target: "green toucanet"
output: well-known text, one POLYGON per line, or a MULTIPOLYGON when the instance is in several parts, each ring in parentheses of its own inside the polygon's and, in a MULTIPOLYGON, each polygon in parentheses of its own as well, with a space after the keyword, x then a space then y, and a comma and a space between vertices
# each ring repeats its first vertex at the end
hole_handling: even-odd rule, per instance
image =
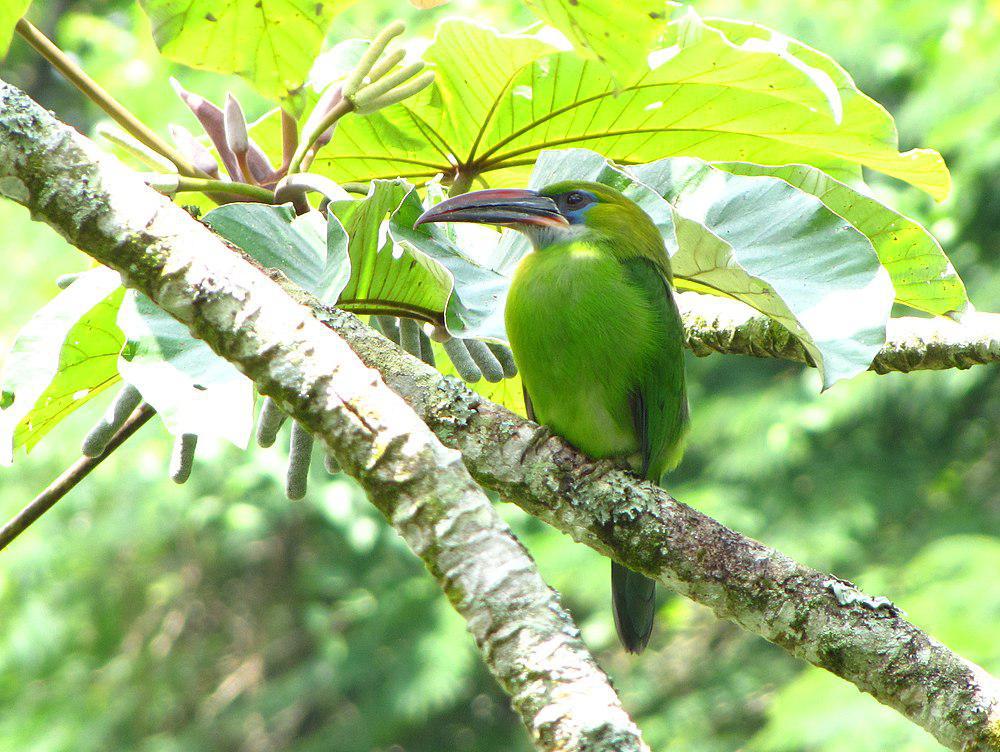
MULTIPOLYGON (((516 268, 505 309, 506 332, 523 382, 530 416, 594 458, 628 458, 635 470, 656 483, 680 460, 689 420, 685 388, 682 323, 672 293, 672 274, 663 240, 652 220, 634 203, 614 189, 597 183, 571 181, 552 185, 539 192, 520 190, 485 190, 450 198, 424 213, 417 222, 477 222, 511 227, 527 235, 534 248, 516 268)), ((655 608, 654 582, 612 561, 612 597, 617 631, 627 651, 640 652, 649 640, 655 608)))

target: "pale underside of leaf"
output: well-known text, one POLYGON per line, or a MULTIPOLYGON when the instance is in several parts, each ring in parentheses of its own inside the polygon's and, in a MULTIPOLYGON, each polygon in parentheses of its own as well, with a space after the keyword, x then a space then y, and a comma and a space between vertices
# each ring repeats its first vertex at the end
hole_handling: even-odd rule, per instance
POLYGON ((715 167, 740 175, 768 175, 779 178, 821 200, 829 209, 847 220, 871 241, 882 264, 890 274, 895 291, 896 301, 925 312, 941 315, 964 311, 969 302, 963 282, 936 239, 921 225, 868 196, 816 169, 806 165, 792 165, 772 167, 742 163, 716 163, 715 167))
POLYGON ((232 365, 215 354, 205 342, 193 338, 185 326, 164 312, 142 294, 128 291, 117 320, 129 341, 117 365, 122 378, 137 388, 145 401, 155 408, 172 434, 176 436, 190 433, 205 437, 223 438, 244 449, 247 445, 252 428, 254 397, 253 384, 232 365))

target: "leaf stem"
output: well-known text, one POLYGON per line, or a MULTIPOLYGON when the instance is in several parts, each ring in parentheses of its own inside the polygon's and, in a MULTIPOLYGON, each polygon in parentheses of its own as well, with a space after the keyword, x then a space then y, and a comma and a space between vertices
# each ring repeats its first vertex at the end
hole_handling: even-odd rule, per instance
POLYGON ((65 471, 16 515, 0 529, 0 550, 2 550, 51 508, 113 452, 155 415, 155 409, 148 404, 142 403, 113 436, 102 453, 94 457, 82 457, 65 471))
POLYGON ((178 182, 176 192, 196 192, 222 194, 233 194, 247 197, 263 203, 272 203, 275 197, 273 191, 262 187, 239 182, 202 178, 188 177, 181 177, 178 182))
POLYGON ((174 164, 182 175, 203 177, 207 175, 190 163, 185 158, 128 110, 84 71, 67 55, 26 19, 22 18, 16 23, 16 30, 35 50, 79 90, 95 103, 124 129, 142 143, 174 164))

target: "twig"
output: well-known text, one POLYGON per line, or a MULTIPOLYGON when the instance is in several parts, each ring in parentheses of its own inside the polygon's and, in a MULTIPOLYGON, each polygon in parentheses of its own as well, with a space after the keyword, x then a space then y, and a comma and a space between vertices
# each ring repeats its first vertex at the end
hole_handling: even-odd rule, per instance
POLYGON ((129 133, 141 142, 173 163, 181 174, 196 177, 207 177, 207 175, 190 163, 176 150, 138 119, 93 79, 39 30, 24 18, 16 23, 16 30, 37 52, 58 70, 78 89, 94 102, 129 133))
POLYGON ((68 493, 74 487, 88 475, 105 459, 134 434, 155 415, 155 410, 145 402, 132 414, 110 440, 102 453, 94 457, 81 457, 0 529, 0 552, 68 493))

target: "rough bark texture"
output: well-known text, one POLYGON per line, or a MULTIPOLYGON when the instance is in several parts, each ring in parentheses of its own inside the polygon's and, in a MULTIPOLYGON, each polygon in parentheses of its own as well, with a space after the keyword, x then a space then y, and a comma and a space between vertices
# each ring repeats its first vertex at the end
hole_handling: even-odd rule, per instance
MULTIPOLYGON (((447 446, 460 450, 475 479, 579 540, 682 593, 808 661, 836 673, 913 720, 954 750, 1000 750, 1000 683, 905 621, 895 609, 739 534, 676 501, 660 489, 606 463, 594 463, 555 437, 536 442, 538 427, 485 400, 394 347, 350 314, 313 307, 314 313, 344 338, 364 361, 377 369, 447 446)), ((323 332, 316 319, 260 280, 260 276, 184 215, 146 193, 116 167, 106 168, 107 179, 89 162, 82 139, 69 137, 16 91, 0 86, 0 189, 64 231, 72 241, 139 284, 226 357, 233 360, 338 451, 338 458, 372 488, 373 496, 427 560, 442 557, 448 566, 431 565, 460 609, 476 606, 466 588, 452 580, 466 571, 444 541, 478 519, 475 515, 455 518, 440 500, 421 501, 440 488, 462 505, 477 493, 459 473, 453 457, 434 445, 408 413, 399 424, 372 408, 406 410, 388 396, 373 373, 359 374, 340 341, 323 332), (403 481, 388 471, 397 462, 403 481), (435 467, 429 478, 418 463, 435 467)), ((532 628, 516 623, 527 616, 515 602, 470 622, 477 637, 503 618, 517 637, 532 628)), ((500 640, 505 665, 526 654, 510 641, 500 640)), ((506 576, 479 583, 485 597, 506 589, 506 576)), ((499 658, 487 643, 483 653, 493 666, 499 658)), ((488 525, 481 530, 491 537, 510 534, 488 525)), ((513 671, 530 685, 539 676, 513 671)), ((517 697, 521 680, 507 682, 517 697)))
POLYGON ((534 563, 469 474, 457 451, 445 447, 399 396, 384 385, 377 372, 364 366, 341 338, 205 228, 116 163, 102 158, 90 142, 60 123, 16 89, 0 82, 0 191, 19 202, 97 260, 121 272, 128 285, 141 290, 237 366, 325 443, 426 565, 468 624, 488 666, 509 694, 539 749, 595 752, 648 751, 634 723, 624 711, 605 674, 597 666, 554 591, 544 584, 534 563))

